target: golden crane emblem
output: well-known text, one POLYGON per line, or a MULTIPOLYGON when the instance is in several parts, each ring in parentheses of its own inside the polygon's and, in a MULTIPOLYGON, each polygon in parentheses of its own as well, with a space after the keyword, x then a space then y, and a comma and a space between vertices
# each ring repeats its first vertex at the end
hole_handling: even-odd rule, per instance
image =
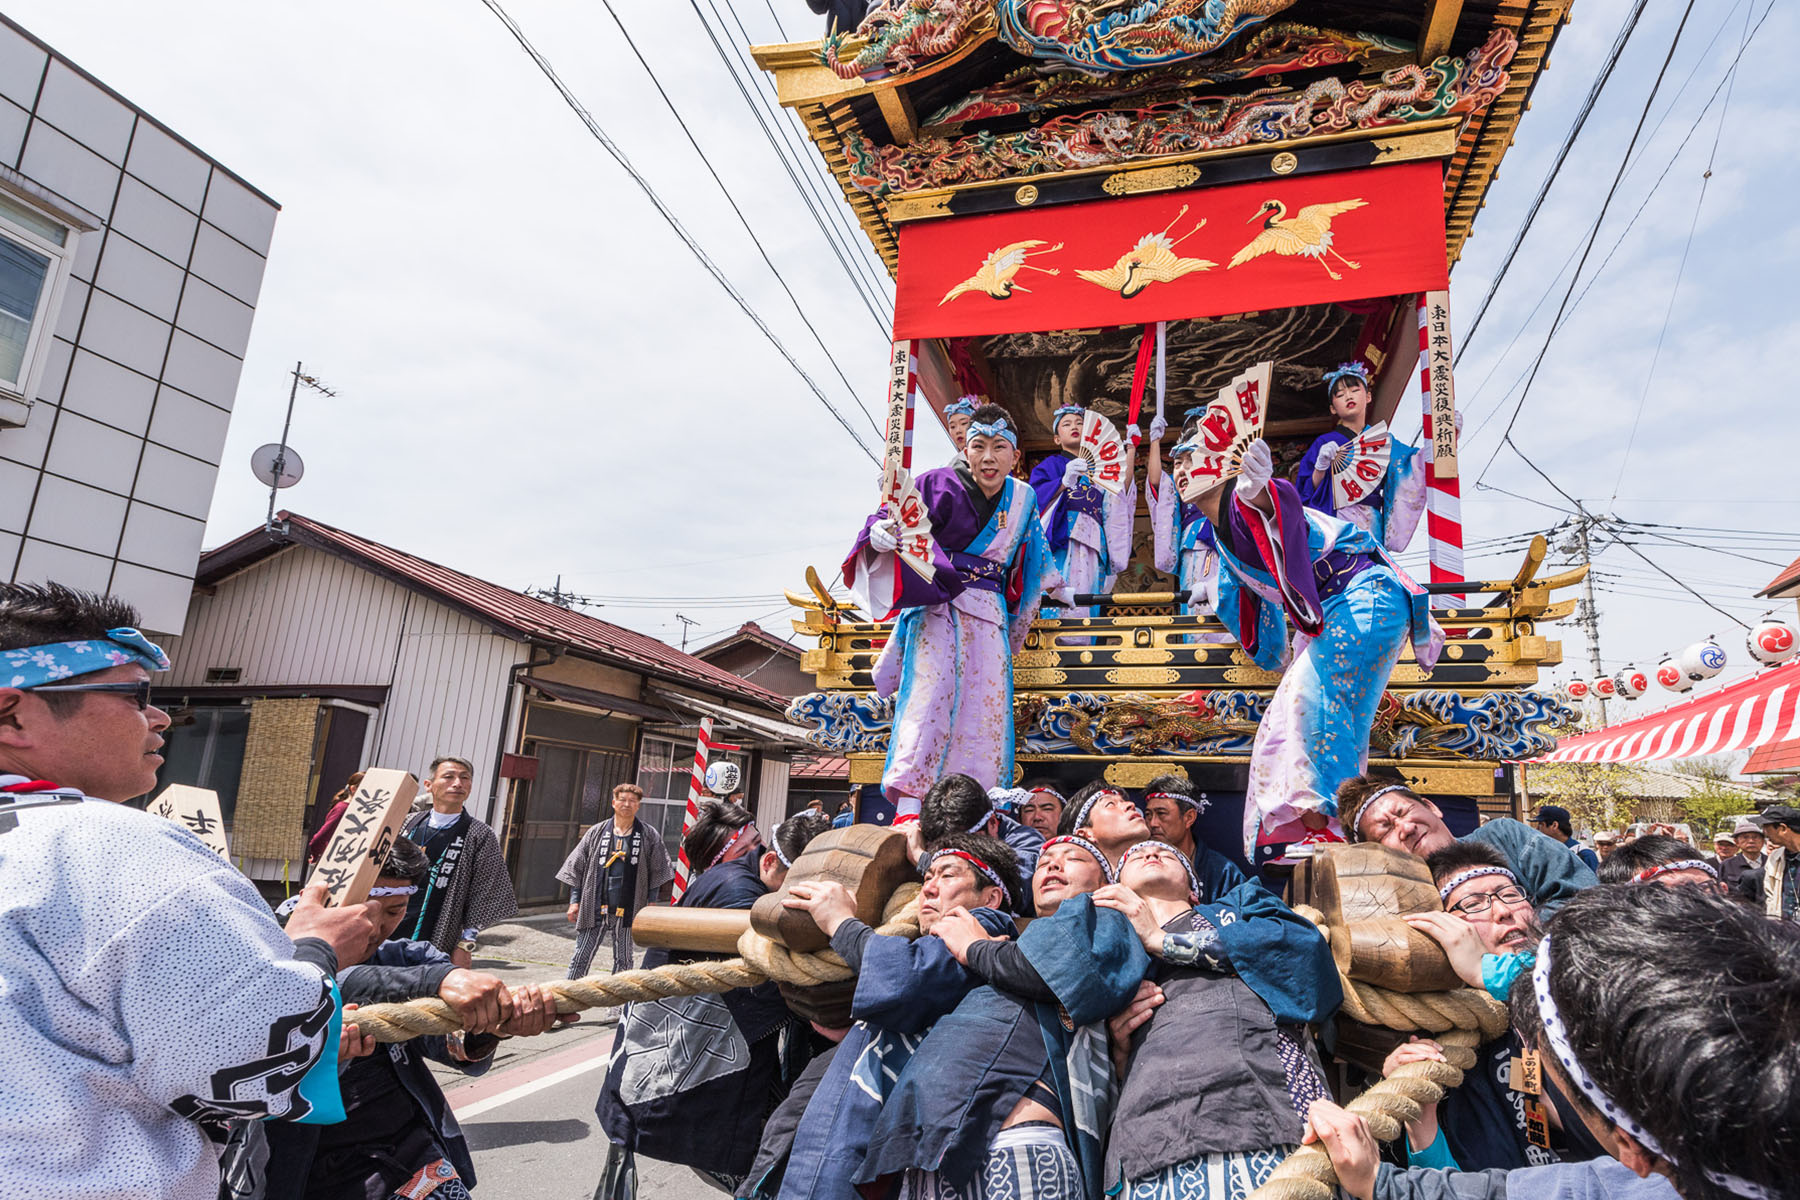
POLYGON ((1059 269, 1034 267, 1026 261, 1031 257, 1052 253, 1063 249, 1063 242, 1042 250, 1034 249, 1045 244, 1040 238, 1008 244, 990 252, 974 274, 948 291, 939 303, 940 307, 966 293, 981 292, 997 300, 1007 300, 1014 291, 1031 291, 1016 282, 1015 277, 1021 270, 1028 269, 1051 275, 1060 274, 1059 269))
POLYGON ((1205 259, 1178 257, 1174 248, 1206 225, 1204 217, 1185 234, 1171 238, 1170 230, 1188 212, 1189 206, 1184 205, 1163 231, 1146 234, 1108 269, 1075 270, 1079 277, 1130 299, 1155 283, 1167 283, 1193 272, 1212 268, 1218 264, 1205 259))
POLYGON ((1285 256, 1305 256, 1317 261, 1334 281, 1343 278, 1327 261, 1327 254, 1351 270, 1360 269, 1360 264, 1346 258, 1333 248, 1334 234, 1331 225, 1336 216, 1366 206, 1367 202, 1360 198, 1338 202, 1309 205, 1301 208, 1295 217, 1286 218, 1287 208, 1283 202, 1274 199, 1266 200, 1249 222, 1263 220, 1264 229, 1257 237, 1235 254, 1228 265, 1229 269, 1269 253, 1285 256))

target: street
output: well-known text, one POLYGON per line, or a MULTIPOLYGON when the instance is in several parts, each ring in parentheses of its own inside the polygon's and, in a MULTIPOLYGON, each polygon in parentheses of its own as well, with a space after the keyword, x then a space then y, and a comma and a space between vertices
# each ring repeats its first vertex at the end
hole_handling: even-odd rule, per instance
MULTIPOLYGON (((590 1010, 575 1024, 532 1039, 503 1041, 488 1074, 472 1079, 437 1063, 432 1066, 468 1139, 479 1183, 475 1193, 484 1200, 591 1200, 607 1150, 593 1109, 616 1027, 616 1010, 590 1010)), ((520 984, 563 978, 574 943, 573 928, 558 911, 484 930, 474 966, 520 984)), ((639 1195, 649 1200, 674 1200, 717 1193, 690 1169, 639 1159, 639 1195)), ((602 947, 595 964, 597 968, 609 961, 610 947, 602 947)))

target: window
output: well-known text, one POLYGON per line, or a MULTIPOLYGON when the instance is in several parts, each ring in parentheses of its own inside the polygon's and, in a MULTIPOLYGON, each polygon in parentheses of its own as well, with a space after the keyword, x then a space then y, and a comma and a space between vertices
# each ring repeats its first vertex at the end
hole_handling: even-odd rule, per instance
POLYGON ((233 820, 244 758, 251 710, 248 705, 236 704, 227 706, 199 705, 174 713, 174 722, 165 735, 164 763, 160 770, 156 792, 173 782, 214 790, 218 795, 222 817, 229 826, 233 820))
POLYGON ((29 400, 28 391, 55 323, 56 309, 68 271, 75 236, 67 226, 0 192, 0 392, 29 400))
MULTIPOLYGON (((664 738, 645 736, 642 741, 637 782, 644 790, 642 815, 659 833, 672 854, 680 839, 685 818, 687 796, 693 764, 694 746, 692 742, 680 743, 664 738)), ((710 760, 737 762, 744 775, 743 790, 747 795, 751 785, 747 755, 740 752, 721 752, 710 760)))

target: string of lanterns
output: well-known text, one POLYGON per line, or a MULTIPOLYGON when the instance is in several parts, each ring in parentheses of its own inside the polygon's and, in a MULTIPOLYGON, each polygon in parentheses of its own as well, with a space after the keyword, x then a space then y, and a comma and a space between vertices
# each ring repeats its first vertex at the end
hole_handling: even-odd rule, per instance
MULTIPOLYGON (((1715 638, 1709 636, 1673 655, 1665 656, 1651 672, 1633 664, 1610 676, 1570 681, 1557 690, 1568 699, 1580 702, 1589 698, 1634 700, 1648 693, 1652 682, 1673 693, 1688 693, 1696 684, 1714 678, 1727 666, 1728 654, 1715 638)), ((1763 668, 1784 664, 1800 652, 1800 636, 1791 622, 1767 614, 1751 627, 1745 641, 1750 658, 1763 668)))

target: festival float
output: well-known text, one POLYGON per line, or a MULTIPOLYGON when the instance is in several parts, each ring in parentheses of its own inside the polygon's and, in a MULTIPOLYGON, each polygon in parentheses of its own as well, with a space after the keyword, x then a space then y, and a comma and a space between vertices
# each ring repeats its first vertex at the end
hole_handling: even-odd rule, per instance
MULTIPOLYGON (((1381 700, 1368 754, 1427 794, 1474 797, 1484 813, 1511 812, 1511 763, 1545 754, 1569 708, 1533 687, 1562 652, 1543 629, 1575 608, 1556 593, 1580 580, 1582 570, 1544 576, 1541 538, 1509 579, 1464 580, 1448 280, 1569 8, 1569 0, 1135 0, 884 0, 851 32, 754 50, 785 106, 794 109, 896 284, 885 486, 926 465, 912 462, 912 422, 972 393, 1006 406, 1020 426, 1024 468, 1053 449, 1053 413, 1076 400, 1120 430, 1203 406, 1267 364, 1248 422, 1272 448, 1278 477, 1292 477, 1310 441, 1333 426, 1320 380, 1340 362, 1365 363, 1370 377, 1369 434, 1421 411, 1428 583, 1435 617, 1451 637, 1429 673, 1406 650, 1381 700)), ((1177 767, 1216 798, 1244 792, 1249 748, 1279 675, 1259 668, 1212 615, 1183 615, 1175 579, 1156 568, 1147 513, 1138 512, 1130 557, 1108 594, 1077 597, 1081 610, 1046 609, 1013 659, 1016 776, 1078 785, 1098 775, 1130 787, 1177 767)), ((789 708, 823 752, 848 757, 853 784, 880 780, 894 703, 874 690, 872 669, 891 626, 831 596, 812 571, 793 627, 816 641, 803 660, 819 686, 789 708)))

